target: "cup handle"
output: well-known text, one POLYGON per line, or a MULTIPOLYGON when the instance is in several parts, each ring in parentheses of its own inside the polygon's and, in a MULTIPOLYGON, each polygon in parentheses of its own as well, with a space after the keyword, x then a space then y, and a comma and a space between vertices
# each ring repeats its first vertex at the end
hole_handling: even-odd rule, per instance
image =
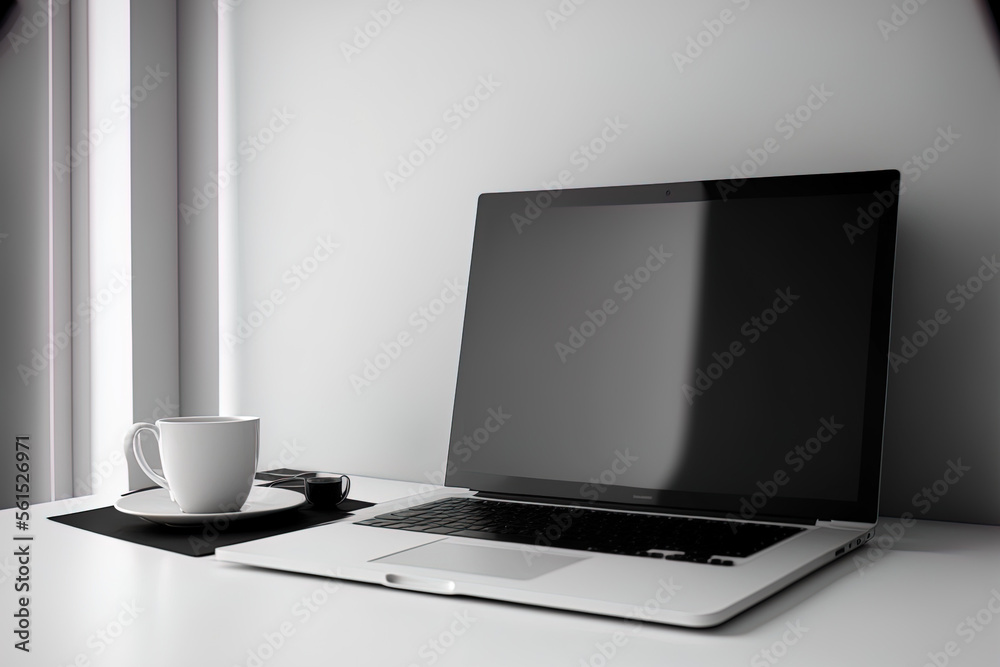
POLYGON ((346 474, 342 474, 342 483, 344 487, 342 494, 342 496, 338 502, 338 504, 343 501, 347 499, 349 493, 351 482, 350 478, 346 474))
POLYGON ((133 453, 140 468, 151 480, 160 486, 169 490, 169 486, 166 479, 154 471, 149 465, 145 459, 141 446, 140 435, 144 430, 153 433, 158 449, 160 444, 160 435, 159 430, 156 425, 144 422, 139 422, 131 426, 125 437, 126 443, 131 439, 133 453))

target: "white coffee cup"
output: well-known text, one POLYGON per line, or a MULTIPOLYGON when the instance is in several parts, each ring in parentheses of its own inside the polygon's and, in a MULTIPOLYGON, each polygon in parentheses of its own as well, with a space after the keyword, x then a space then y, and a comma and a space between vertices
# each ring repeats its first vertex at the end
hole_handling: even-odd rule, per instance
POLYGON ((160 419, 154 424, 143 422, 134 424, 125 435, 126 444, 130 441, 138 465, 151 480, 170 491, 171 497, 185 513, 201 514, 238 511, 245 503, 253 484, 259 452, 259 417, 198 416, 194 417, 173 417, 160 419), (159 475, 148 465, 140 445, 140 434, 145 431, 151 432, 156 438, 164 475, 159 475))

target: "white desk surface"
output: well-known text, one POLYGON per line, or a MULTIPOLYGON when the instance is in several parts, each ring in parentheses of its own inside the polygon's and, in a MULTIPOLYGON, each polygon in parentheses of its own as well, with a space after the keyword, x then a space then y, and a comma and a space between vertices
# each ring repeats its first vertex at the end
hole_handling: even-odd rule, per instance
MULTIPOLYGON (((921 521, 905 529, 883 554, 864 549, 857 553, 871 565, 861 570, 849 554, 724 625, 706 631, 627 623, 621 620, 481 600, 430 595, 222 563, 212 556, 195 558, 117 540, 50 521, 46 517, 110 504, 109 499, 92 497, 36 505, 31 508, 31 654, 15 650, 16 579, 14 510, 0 510, 0 638, 0 665, 78 666, 265 667, 289 665, 456 666, 751 665, 838 665, 925 665, 971 667, 1000 665, 1000 527, 921 521)), ((363 500, 380 501, 415 493, 419 485, 357 477, 350 496, 363 500)), ((897 520, 883 519, 879 535, 897 520)))

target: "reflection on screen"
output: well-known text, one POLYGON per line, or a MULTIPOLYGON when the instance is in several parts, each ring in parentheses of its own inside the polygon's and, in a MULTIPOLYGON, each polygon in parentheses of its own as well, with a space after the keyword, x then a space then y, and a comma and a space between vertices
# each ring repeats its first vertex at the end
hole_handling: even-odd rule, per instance
POLYGON ((775 491, 785 497, 854 500, 857 490, 875 246, 874 234, 849 242, 840 226, 864 197, 840 196, 607 206, 552 207, 530 228, 515 231, 501 212, 477 226, 449 459, 451 471, 631 487, 640 501, 643 489, 750 495, 780 472, 787 476, 775 491))

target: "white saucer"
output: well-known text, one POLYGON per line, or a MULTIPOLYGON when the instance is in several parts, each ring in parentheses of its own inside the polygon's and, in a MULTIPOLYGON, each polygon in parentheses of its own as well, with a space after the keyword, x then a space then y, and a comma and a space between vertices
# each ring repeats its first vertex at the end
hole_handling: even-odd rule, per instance
POLYGON ((177 504, 170 499, 168 489, 158 488, 123 496, 115 502, 114 507, 124 513, 141 517, 153 522, 168 525, 184 525, 199 524, 219 518, 225 518, 231 521, 256 517, 296 507, 305 503, 306 499, 302 493, 286 489, 263 487, 254 487, 250 492, 248 499, 240 511, 232 512, 192 514, 182 512, 177 504))

